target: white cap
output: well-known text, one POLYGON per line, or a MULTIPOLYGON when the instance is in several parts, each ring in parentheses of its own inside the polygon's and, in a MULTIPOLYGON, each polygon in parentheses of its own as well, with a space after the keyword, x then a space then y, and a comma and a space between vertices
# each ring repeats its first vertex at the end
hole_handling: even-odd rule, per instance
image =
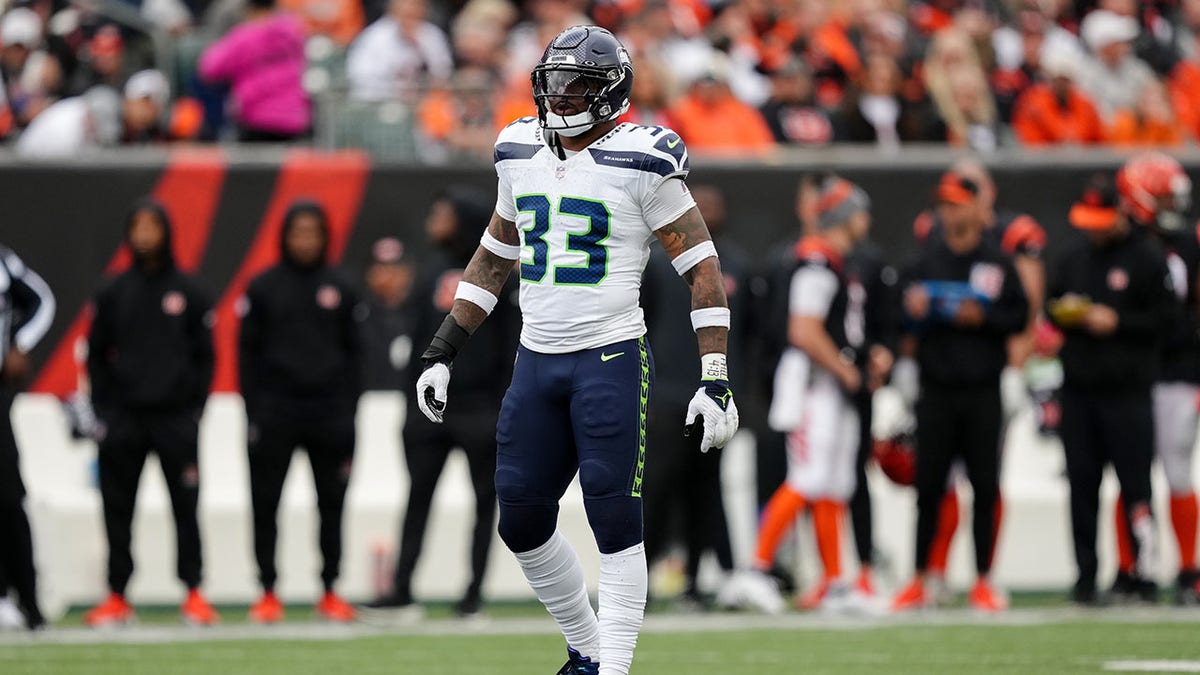
POLYGON ((1133 41, 1140 34, 1140 27, 1136 19, 1107 10, 1095 10, 1087 15, 1081 24, 1080 33, 1089 49, 1095 52, 1114 43, 1133 41))
POLYGON ((124 94, 125 99, 133 99, 150 98, 162 109, 166 106, 170 98, 170 88, 166 78, 162 73, 156 70, 149 69, 140 71, 131 76, 125 85, 124 94))
POLYGON ((1048 78, 1064 77, 1070 79, 1074 79, 1076 72, 1076 63, 1079 56, 1076 50, 1057 42, 1045 41, 1040 51, 1039 64, 1041 72, 1048 78))
POLYGON ((0 24, 0 43, 5 46, 16 45, 23 45, 31 49, 40 45, 42 34, 42 22, 40 18, 33 10, 22 7, 11 9, 5 16, 0 24))
POLYGON ((696 74, 693 83, 701 80, 712 80, 718 82, 727 84, 730 79, 730 75, 731 65, 728 57, 714 49, 709 55, 707 61, 701 69, 696 74))

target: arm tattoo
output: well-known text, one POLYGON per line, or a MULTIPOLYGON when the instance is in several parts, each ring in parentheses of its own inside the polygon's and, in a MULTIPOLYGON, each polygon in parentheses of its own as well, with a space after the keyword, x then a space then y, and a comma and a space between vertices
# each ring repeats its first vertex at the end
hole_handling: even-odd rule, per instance
POLYGON ((702 242, 712 240, 698 208, 693 207, 675 221, 654 232, 671 260, 675 258, 686 250, 702 242))
MULTIPOLYGON (((486 290, 498 297, 506 281, 515 266, 516 262, 499 257, 481 246, 476 251, 463 274, 462 280, 486 290)), ((476 304, 462 300, 456 300, 450 313, 464 329, 473 334, 486 318, 487 314, 476 304)), ((494 214, 488 228, 493 237, 505 243, 517 245, 521 242, 515 223, 506 220, 494 214)))
MULTIPOLYGON (((683 275, 692 292, 692 309, 728 307, 723 278, 717 258, 711 257, 700 262, 683 275)), ((688 249, 712 239, 698 208, 693 207, 676 221, 656 231, 656 235, 669 257, 673 259, 688 249)), ((706 327, 697 331, 700 355, 726 352, 728 329, 721 327, 706 327)))
MULTIPOLYGON (((696 265, 689 273, 689 281, 692 292, 692 309, 728 306, 724 284, 724 279, 717 259, 710 257, 696 265)), ((700 354, 717 353, 726 353, 728 329, 723 327, 706 327, 697 331, 700 354)))

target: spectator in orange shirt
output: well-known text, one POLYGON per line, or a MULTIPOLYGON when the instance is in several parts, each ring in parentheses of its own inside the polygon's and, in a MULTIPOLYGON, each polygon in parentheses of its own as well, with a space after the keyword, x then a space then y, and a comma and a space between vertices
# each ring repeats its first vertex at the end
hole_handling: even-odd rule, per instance
POLYGON ((531 81, 527 78, 522 79, 511 79, 500 86, 494 95, 493 129, 497 133, 514 120, 523 117, 534 116, 538 115, 536 106, 534 102, 531 81))
POLYGON ((753 7, 749 11, 753 26, 761 35, 758 44, 760 69, 770 73, 798 53, 811 69, 815 87, 815 97, 822 106, 831 109, 840 104, 850 83, 860 78, 862 63, 858 50, 848 35, 849 21, 856 14, 825 0, 799 0, 790 4, 742 3, 753 7), (771 17, 775 21, 769 26, 764 25, 771 17), (777 6, 787 8, 778 11, 777 6))
POLYGON ((472 66, 460 69, 454 74, 450 87, 433 89, 426 94, 417 106, 416 117, 421 137, 421 148, 424 159, 436 161, 472 159, 485 160, 492 158, 496 133, 494 119, 494 103, 495 75, 486 69, 472 66))
POLYGON ((687 94, 671 108, 669 113, 675 124, 675 130, 691 150, 724 152, 739 151, 767 151, 775 145, 773 135, 759 111, 735 98, 729 88, 727 80, 727 63, 714 58, 706 72, 691 85, 687 94))
POLYGON ((1026 90, 1017 100, 1013 116, 1013 131, 1021 143, 1031 146, 1066 144, 1098 144, 1104 141, 1104 131, 1095 104, 1074 84, 1076 56, 1071 50, 1052 48, 1042 51, 1040 67, 1042 81, 1026 90))
POLYGON ((1144 86, 1135 109, 1118 111, 1109 132, 1109 143, 1118 146, 1176 146, 1182 144, 1184 137, 1184 128, 1172 109, 1163 85, 1155 80, 1144 86))
POLYGON ((298 16, 304 24, 308 35, 326 35, 341 47, 347 47, 364 27, 364 19, 363 6, 361 0, 277 0, 277 6, 298 16))
MULTIPOLYGON (((1200 140, 1200 30, 1193 30, 1194 38, 1194 45, 1190 56, 1180 61, 1170 74, 1167 84, 1174 110, 1190 135, 1195 140, 1200 140)), ((1189 25, 1195 24, 1200 29, 1200 2, 1184 3, 1185 19, 1189 25)))

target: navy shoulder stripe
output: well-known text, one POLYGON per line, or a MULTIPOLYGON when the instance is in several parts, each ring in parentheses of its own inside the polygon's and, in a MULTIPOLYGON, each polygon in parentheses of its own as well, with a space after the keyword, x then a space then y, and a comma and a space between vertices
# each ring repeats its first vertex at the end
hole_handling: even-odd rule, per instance
MULTIPOLYGON (((666 176, 677 173, 681 170, 677 165, 667 160, 647 153, 632 151, 614 151, 594 148, 589 150, 596 164, 649 172, 662 176, 666 176)), ((683 171, 688 168, 685 161, 683 171)))
POLYGON ((530 144, 511 142, 505 142, 496 145, 494 151, 494 162, 513 159, 530 159, 540 151, 544 146, 537 144, 530 144))

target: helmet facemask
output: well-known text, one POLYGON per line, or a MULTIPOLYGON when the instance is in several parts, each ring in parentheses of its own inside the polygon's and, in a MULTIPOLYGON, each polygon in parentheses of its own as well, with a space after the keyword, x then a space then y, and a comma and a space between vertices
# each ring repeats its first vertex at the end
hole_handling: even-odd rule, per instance
POLYGON ((599 123, 615 119, 628 110, 628 99, 618 108, 613 105, 610 95, 615 88, 622 84, 626 77, 625 68, 614 68, 606 69, 582 66, 565 62, 551 62, 538 65, 532 73, 533 92, 542 126, 566 137, 580 136, 599 123))
POLYGON ((1183 230, 1187 224, 1187 213, 1190 209, 1191 203, 1191 182, 1186 175, 1180 174, 1173 177, 1170 185, 1171 193, 1159 198, 1156 225, 1159 229, 1170 232, 1175 232, 1183 230))
POLYGON ((1177 160, 1161 152, 1151 151, 1136 156, 1128 161, 1117 173, 1117 186, 1121 199, 1122 209, 1138 224, 1166 233, 1183 231, 1187 225, 1187 214, 1191 206, 1192 183, 1177 160))

